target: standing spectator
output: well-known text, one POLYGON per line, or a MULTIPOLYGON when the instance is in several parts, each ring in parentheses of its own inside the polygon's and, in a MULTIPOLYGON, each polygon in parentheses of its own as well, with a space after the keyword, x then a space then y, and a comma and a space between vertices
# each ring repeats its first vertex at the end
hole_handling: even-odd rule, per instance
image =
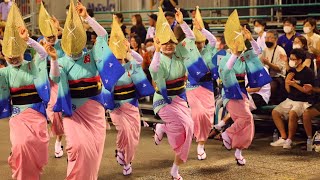
POLYGON ((123 15, 122 13, 116 13, 115 16, 116 14, 116 18, 120 26, 122 31, 125 36, 125 38, 128 34, 126 31, 126 27, 123 23, 124 20, 123 15))
POLYGON ((146 41, 151 38, 154 38, 155 36, 155 31, 156 33, 155 28, 157 20, 157 16, 156 14, 152 14, 150 15, 149 16, 149 23, 150 27, 148 29, 146 37, 147 40, 146 41))
POLYGON ((5 26, 5 22, 7 21, 8 14, 10 9, 12 5, 12 4, 11 0, 4 0, 4 2, 1 2, 0 5, 0 17, 1 23, 0 21, 0 26, 3 27, 5 26))
POLYGON ((284 100, 285 98, 284 82, 284 78, 283 78, 286 74, 286 61, 282 60, 287 58, 286 52, 285 51, 281 46, 277 45, 278 35, 279 34, 275 31, 267 31, 265 41, 267 48, 264 49, 262 54, 261 59, 263 63, 269 70, 270 76, 272 77, 271 88, 271 103, 273 104, 277 104, 284 100))
POLYGON ((143 51, 141 46, 142 42, 139 36, 135 35, 136 36, 132 36, 130 39, 130 43, 131 49, 132 49, 138 53, 142 56, 143 56, 144 51, 143 51))
MULTIPOLYGON (((191 10, 190 11, 192 19, 195 19, 196 9, 193 9, 191 10)), ((209 31, 210 31, 210 30, 209 26, 207 22, 203 21, 204 25, 204 28, 209 31)), ((193 29, 193 23, 191 23, 191 29, 193 29)), ((199 10, 201 14, 201 10, 199 8, 199 10)))
POLYGON ((283 48, 284 48, 285 51, 288 57, 292 49, 293 41, 295 37, 301 35, 298 33, 296 33, 295 29, 297 22, 295 18, 290 17, 286 19, 285 19, 283 23, 284 26, 283 29, 285 33, 285 34, 279 37, 277 44, 283 48))
POLYGON ((290 60, 289 64, 291 68, 290 72, 287 76, 285 82, 285 87, 288 94, 288 98, 277 106, 275 108, 272 113, 273 120, 281 135, 281 138, 275 142, 269 144, 272 146, 281 146, 285 149, 291 149, 292 141, 294 137, 297 128, 298 122, 298 118, 302 116, 304 111, 311 105, 308 102, 310 97, 310 93, 303 87, 308 84, 309 85, 313 85, 314 81, 314 75, 310 68, 303 66, 306 55, 304 49, 293 49, 290 54, 290 60), (284 124, 283 120, 287 120, 288 118, 288 135, 287 135, 284 124))
POLYGON ((178 7, 178 0, 159 0, 159 6, 161 6, 164 12, 168 11, 176 13, 174 12, 176 12, 175 8, 178 7))
POLYGON ((141 15, 139 14, 135 14, 134 16, 133 14, 131 21, 132 19, 132 24, 133 26, 131 27, 131 31, 130 35, 131 37, 136 35, 140 37, 141 41, 143 42, 145 41, 147 32, 143 24, 141 15))
POLYGON ((174 29, 177 25, 178 24, 176 20, 175 19, 175 14, 172 12, 167 12, 166 11, 165 16, 172 30, 174 30, 174 29))
POLYGON ((310 17, 306 19, 303 24, 303 30, 305 34, 303 35, 307 38, 309 51, 317 56, 319 56, 320 54, 320 37, 319 33, 320 33, 318 29, 317 28, 317 23, 315 19, 310 17))
POLYGON ((254 29, 255 33, 259 34, 258 35, 257 42, 261 49, 263 50, 267 47, 265 43, 266 32, 265 31, 266 25, 266 21, 264 20, 255 20, 253 24, 254 24, 254 29))

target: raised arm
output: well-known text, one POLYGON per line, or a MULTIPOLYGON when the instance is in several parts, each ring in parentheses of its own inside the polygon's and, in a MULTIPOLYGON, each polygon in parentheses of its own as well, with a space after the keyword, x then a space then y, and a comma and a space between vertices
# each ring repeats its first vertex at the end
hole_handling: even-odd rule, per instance
POLYGON ((126 41, 124 42, 127 49, 127 52, 131 54, 131 55, 135 60, 137 64, 142 64, 143 60, 143 58, 139 53, 135 51, 130 48, 130 44, 128 40, 124 40, 126 41))
POLYGON ((187 23, 183 21, 183 15, 181 11, 179 10, 181 9, 176 8, 176 12, 177 11, 175 15, 176 20, 180 25, 182 29, 186 36, 186 38, 191 39, 195 39, 195 36, 193 32, 187 24, 187 23))
POLYGON ((216 41, 217 41, 215 36, 210 32, 204 28, 201 28, 201 27, 198 21, 196 20, 198 19, 194 19, 194 27, 200 31, 201 31, 201 32, 206 38, 209 42, 209 44, 211 47, 215 47, 216 41))
POLYGON ((252 47, 256 55, 260 55, 262 53, 262 49, 259 47, 258 43, 254 40, 250 31, 245 27, 243 28, 244 36, 245 38, 250 41, 252 47))
POLYGON ((77 11, 80 16, 85 19, 86 22, 90 25, 97 35, 103 37, 107 35, 107 31, 95 20, 89 16, 87 12, 86 7, 81 4, 83 3, 78 2, 76 8, 77 11))
POLYGON ((44 48, 37 42, 36 41, 29 37, 28 30, 24 27, 20 27, 19 30, 19 36, 26 41, 27 45, 35 49, 36 51, 39 55, 41 60, 42 60, 46 59, 47 55, 47 54, 44 48))
POLYGON ((46 43, 45 45, 44 43, 44 48, 45 50, 51 58, 50 67, 50 76, 53 81, 57 83, 59 81, 60 73, 58 62, 58 58, 57 53, 54 47, 53 48, 50 44, 46 43))
POLYGON ((154 44, 156 49, 152 60, 150 65, 150 69, 154 72, 158 72, 160 65, 160 54, 161 56, 160 49, 161 47, 160 42, 158 38, 154 38, 154 44))
POLYGON ((235 42, 235 46, 233 50, 232 49, 232 54, 226 64, 227 68, 230 70, 232 69, 236 61, 240 55, 238 51, 239 43, 240 42, 235 42))

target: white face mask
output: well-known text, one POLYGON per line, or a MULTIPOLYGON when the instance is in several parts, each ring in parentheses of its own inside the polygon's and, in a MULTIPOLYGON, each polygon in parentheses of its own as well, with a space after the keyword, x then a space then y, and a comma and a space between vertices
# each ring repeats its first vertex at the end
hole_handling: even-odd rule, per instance
POLYGON ((302 48, 300 44, 293 44, 293 49, 297 49, 302 48))
POLYGON ((258 34, 262 31, 262 27, 254 27, 254 31, 258 34))
POLYGON ((305 34, 307 34, 311 32, 311 28, 309 27, 303 27, 303 30, 305 34))
POLYGON ((292 32, 292 27, 288 26, 284 26, 283 29, 285 33, 289 33, 292 32))
POLYGON ((155 51, 155 47, 154 46, 150 46, 146 48, 147 52, 154 52, 155 51))
POLYGON ((221 42, 216 42, 215 47, 217 49, 219 49, 221 44, 221 42))
POLYGON ((291 60, 289 60, 289 66, 292 68, 296 68, 297 67, 295 61, 291 60))

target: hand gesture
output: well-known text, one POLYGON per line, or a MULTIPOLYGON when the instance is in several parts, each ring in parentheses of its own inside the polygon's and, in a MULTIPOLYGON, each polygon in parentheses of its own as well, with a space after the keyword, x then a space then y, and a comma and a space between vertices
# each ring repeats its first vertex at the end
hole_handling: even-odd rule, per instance
POLYGON ((280 54, 280 60, 285 61, 283 62, 288 62, 288 57, 284 54, 280 54))
POLYGON ((306 93, 308 94, 312 92, 313 88, 314 87, 310 84, 304 84, 303 88, 305 93, 306 93))
POLYGON ((160 52, 161 46, 159 38, 155 37, 154 40, 154 47, 155 45, 156 52, 160 52))
POLYGON ((85 19, 89 16, 88 15, 86 7, 84 6, 83 5, 81 2, 77 2, 76 10, 81 17, 85 19))
POLYGON ((292 73, 290 73, 286 76, 285 83, 289 85, 292 85, 292 82, 290 81, 292 81, 295 74, 291 72, 292 73))
POLYGON ((22 26, 18 28, 19 34, 19 35, 23 40, 28 41, 29 37, 29 35, 28 30, 24 27, 22 26))
POLYGON ((44 47, 49 56, 53 59, 51 60, 55 60, 53 61, 57 60, 57 53, 54 47, 49 43, 44 43, 44 47))
POLYGON ((265 65, 269 63, 269 61, 268 57, 264 58, 263 56, 262 59, 261 59, 263 64, 265 64, 265 65))
POLYGON ((193 21, 194 27, 200 31, 202 30, 202 29, 198 20, 195 18, 193 21))
POLYGON ((251 32, 245 27, 244 26, 243 31, 245 39, 250 40, 250 41, 253 40, 251 32))
POLYGON ((182 24, 183 22, 183 15, 179 8, 175 8, 176 10, 175 16, 176 20, 179 24, 182 24))

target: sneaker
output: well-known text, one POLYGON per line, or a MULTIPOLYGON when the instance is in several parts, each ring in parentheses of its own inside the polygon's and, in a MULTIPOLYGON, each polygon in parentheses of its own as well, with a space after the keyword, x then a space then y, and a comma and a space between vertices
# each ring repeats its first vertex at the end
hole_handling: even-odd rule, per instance
POLYGON ((159 145, 161 142, 163 138, 164 132, 163 127, 162 129, 163 124, 156 124, 155 128, 154 132, 155 130, 154 140, 156 145, 159 145))
POLYGON ((316 131, 313 137, 313 142, 312 142, 314 150, 317 152, 320 152, 320 133, 317 131, 316 131))
POLYGON ((283 148, 286 149, 291 149, 292 147, 292 141, 293 140, 287 139, 283 145, 283 148))
POLYGON ((132 168, 131 164, 130 164, 123 166, 123 175, 126 176, 130 175, 132 172, 132 168))
POLYGON ((277 147, 283 147, 284 143, 285 145, 286 140, 282 138, 280 138, 276 141, 269 144, 272 146, 277 147))

